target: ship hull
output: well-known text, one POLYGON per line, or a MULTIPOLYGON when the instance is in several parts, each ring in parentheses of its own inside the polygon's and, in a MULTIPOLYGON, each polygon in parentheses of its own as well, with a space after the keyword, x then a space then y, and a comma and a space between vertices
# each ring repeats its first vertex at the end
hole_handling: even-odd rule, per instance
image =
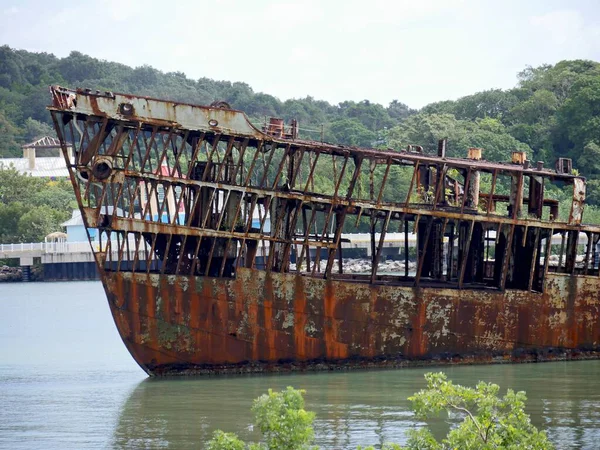
POLYGON ((241 268, 235 279, 107 272, 103 278, 110 306, 117 328, 134 359, 150 376, 264 372, 302 370, 324 370, 377 367, 398 367, 412 365, 539 361, 561 359, 597 358, 600 353, 599 281, 597 277, 573 277, 550 273, 544 294, 509 290, 504 292, 370 285, 341 281, 326 280, 291 274, 273 273, 241 268))

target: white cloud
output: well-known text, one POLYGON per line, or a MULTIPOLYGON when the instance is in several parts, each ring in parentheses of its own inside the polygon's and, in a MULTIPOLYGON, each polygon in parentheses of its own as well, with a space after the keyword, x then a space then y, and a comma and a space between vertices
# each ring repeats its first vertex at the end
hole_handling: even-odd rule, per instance
POLYGON ((8 16, 17 14, 19 12, 19 8, 15 6, 12 6, 3 10, 3 14, 8 16))

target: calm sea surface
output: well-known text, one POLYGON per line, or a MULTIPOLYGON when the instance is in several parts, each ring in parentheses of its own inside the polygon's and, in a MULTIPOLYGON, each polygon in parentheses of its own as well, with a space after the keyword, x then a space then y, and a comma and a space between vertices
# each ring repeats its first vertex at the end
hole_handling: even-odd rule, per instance
MULTIPOLYGON (((412 415, 407 397, 424 386, 422 369, 387 370, 355 372, 158 380, 149 380, 129 355, 115 330, 100 282, 74 282, 68 283, 0 284, 0 448, 14 449, 163 448, 201 448, 215 428, 236 432, 245 439, 257 439, 250 411, 252 400, 270 388, 279 389, 289 385, 307 390, 307 408, 316 412, 317 443, 323 448, 343 449, 389 441, 405 442, 405 430, 421 424, 412 415)), ((481 379, 498 383, 501 387, 527 391, 529 412, 535 424, 546 430, 558 448, 600 448, 600 361, 464 367, 447 367, 443 369, 455 382, 472 385, 481 379)), ((447 425, 442 417, 433 424, 437 433, 443 433, 447 425)))

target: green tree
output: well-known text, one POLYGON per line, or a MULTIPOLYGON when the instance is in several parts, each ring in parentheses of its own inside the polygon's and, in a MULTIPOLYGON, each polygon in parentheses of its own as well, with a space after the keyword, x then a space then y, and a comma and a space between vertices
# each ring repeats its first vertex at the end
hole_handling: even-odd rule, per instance
POLYGON ((28 175, 24 175, 19 172, 13 167, 5 167, 0 164, 0 203, 9 204, 13 202, 20 202, 28 204, 32 196, 43 188, 46 182, 42 179, 33 177, 28 175))
POLYGON ((346 118, 332 121, 327 128, 325 139, 330 142, 353 146, 368 147, 372 147, 377 136, 376 134, 368 129, 358 121, 353 119, 346 118))
POLYGON ((55 210, 48 206, 39 206, 30 209, 19 218, 18 227, 19 238, 24 242, 39 242, 43 241, 44 237, 53 232, 60 231, 60 223, 67 218, 63 212, 55 210))
POLYGON ((463 419, 457 427, 451 429, 446 438, 439 443, 427 428, 410 432, 408 448, 445 449, 513 449, 549 449, 554 448, 544 433, 539 431, 531 423, 529 416, 524 412, 526 397, 524 392, 514 392, 510 388, 502 398, 498 396, 499 386, 492 383, 479 382, 475 388, 471 388, 453 384, 443 373, 429 373, 425 375, 428 387, 409 398, 418 417, 424 420, 445 410, 449 414, 456 414, 463 419), (425 447, 417 447, 416 443, 425 444, 425 447))
POLYGON ((304 450, 310 448, 314 437, 313 423, 315 414, 304 409, 304 400, 303 395, 305 391, 290 387, 280 392, 273 392, 270 388, 267 394, 264 394, 255 400, 252 409, 255 415, 255 422, 262 434, 264 442, 244 447, 242 442, 233 434, 216 431, 206 447, 211 450, 236 450, 246 448, 254 450, 304 450))
POLYGON ((16 243, 21 241, 21 237, 19 231, 19 220, 28 209, 22 202, 14 202, 7 204, 0 202, 0 243, 16 243))
MULTIPOLYGON (((544 433, 531 424, 530 417, 524 411, 526 398, 525 392, 515 392, 509 389, 503 397, 499 396, 499 386, 491 383, 479 382, 475 388, 452 384, 443 373, 426 373, 427 387, 410 398, 417 418, 424 420, 445 411, 454 419, 459 418, 460 422, 451 428, 444 439, 438 441, 427 427, 408 431, 408 442, 405 448, 411 450, 448 450, 453 449, 482 450, 501 449, 552 449, 553 445, 544 433)), ((257 423, 266 442, 258 444, 246 444, 234 434, 216 431, 206 447, 210 450, 239 450, 246 449, 293 450, 310 448, 314 437, 312 425, 315 415, 304 410, 303 391, 290 388, 278 393, 271 391, 255 400, 253 408, 257 423)), ((395 443, 385 443, 382 450, 402 450, 401 446, 395 443)), ((362 450, 374 450, 373 446, 362 450)))
POLYGON ((54 129, 49 125, 29 117, 25 122, 24 126, 25 130, 25 140, 28 142, 47 136, 55 137, 56 135, 54 129))
POLYGON ((21 155, 21 148, 17 141, 20 137, 20 132, 4 115, 0 110, 0 157, 13 157, 21 155))

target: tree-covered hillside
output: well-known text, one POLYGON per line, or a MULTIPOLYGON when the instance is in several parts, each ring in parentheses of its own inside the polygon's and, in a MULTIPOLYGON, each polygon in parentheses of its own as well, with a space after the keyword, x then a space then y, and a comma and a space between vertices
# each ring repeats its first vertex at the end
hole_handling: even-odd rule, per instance
MULTIPOLYGON (((268 94, 254 92, 250 86, 241 82, 217 81, 206 78, 194 80, 179 72, 164 73, 148 66, 132 68, 122 64, 99 60, 75 51, 63 59, 44 53, 34 53, 3 46, 0 50, 0 157, 20 156, 20 145, 43 135, 53 133, 45 106, 49 103, 48 85, 53 84, 122 92, 201 104, 209 104, 216 100, 224 100, 237 109, 244 110, 258 126, 268 116, 299 119, 302 137, 350 145, 401 149, 412 143, 422 145, 426 151, 435 151, 438 139, 449 138, 449 156, 464 156, 468 147, 484 148, 484 159, 509 161, 512 149, 526 151, 531 161, 544 161, 547 167, 552 166, 558 157, 571 157, 578 172, 588 177, 588 204, 600 205, 600 79, 600 64, 592 61, 563 61, 553 66, 528 67, 518 74, 517 86, 508 90, 495 89, 476 93, 454 101, 444 100, 430 104, 417 111, 396 100, 385 106, 365 100, 360 102, 347 101, 334 105, 311 97, 282 101, 268 94)), ((547 194, 560 200, 569 195, 558 189, 549 188, 547 194)), ((317 181, 329 182, 329 174, 315 174, 317 181)), ((592 208, 588 208, 586 222, 599 214, 592 208)))

